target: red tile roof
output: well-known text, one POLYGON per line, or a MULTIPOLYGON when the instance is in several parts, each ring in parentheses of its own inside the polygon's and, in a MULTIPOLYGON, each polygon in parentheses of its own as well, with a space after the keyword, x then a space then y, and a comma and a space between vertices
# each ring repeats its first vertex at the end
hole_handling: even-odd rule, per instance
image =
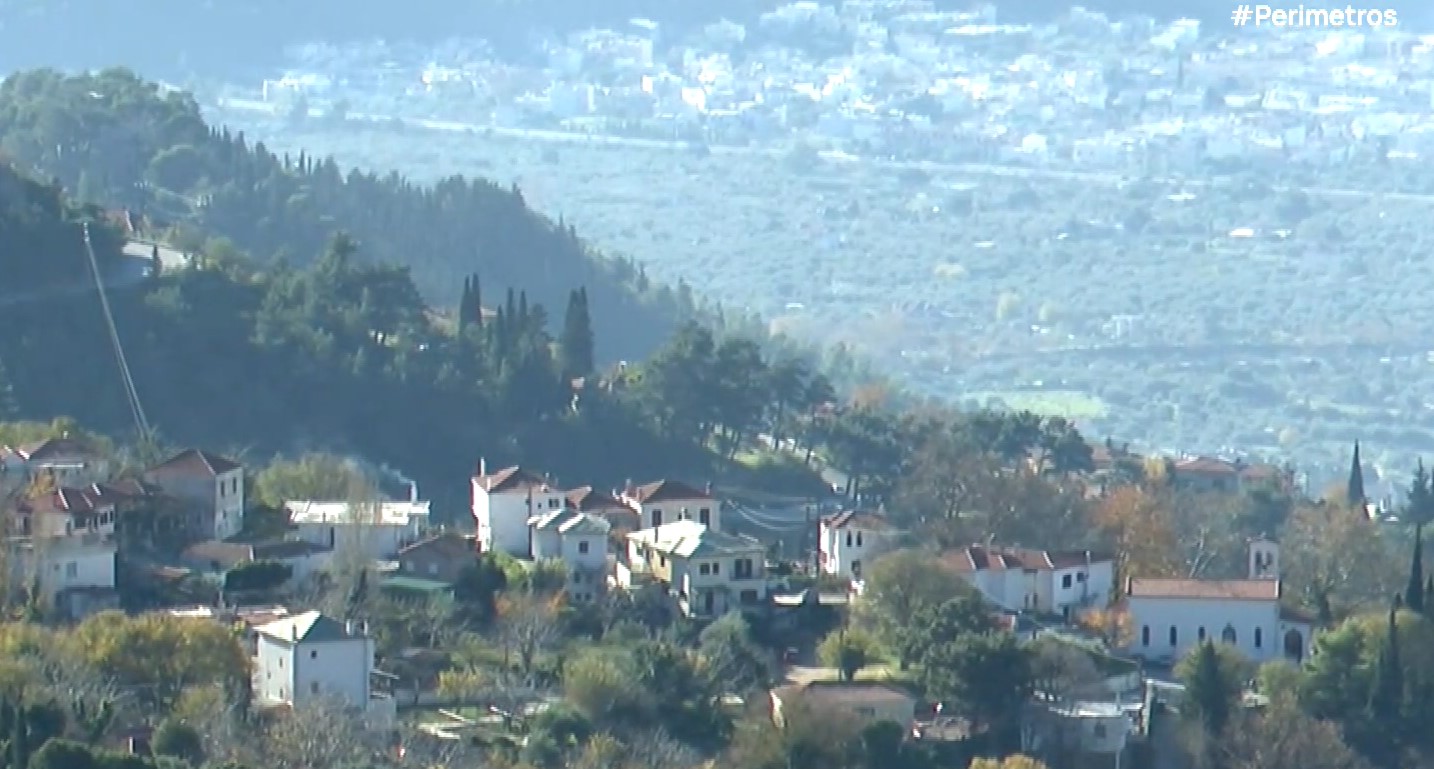
POLYGON ((398 553, 400 558, 422 551, 430 551, 442 557, 450 559, 457 559, 476 556, 478 549, 475 537, 454 532, 442 532, 401 548, 398 553))
POLYGON ((517 464, 486 475, 481 474, 475 475, 473 479, 475 483, 489 493, 498 493, 537 488, 544 489, 549 487, 546 478, 524 469, 517 464))
POLYGON ((1220 459, 1200 457, 1179 460, 1175 462, 1174 466, 1177 473, 1216 475, 1233 475, 1240 472, 1235 464, 1220 459))
POLYGON ((869 511, 844 511, 824 517, 821 522, 829 528, 838 529, 850 527, 871 531, 887 531, 894 527, 883 514, 869 511))
POLYGON ((198 449, 187 449, 150 469, 155 470, 172 470, 190 474, 212 477, 239 469, 243 466, 232 460, 213 453, 198 449))
POLYGON ((591 512, 614 509, 626 509, 626 505, 611 495, 602 492, 589 485, 570 490, 566 494, 566 500, 573 508, 580 511, 591 512))
POLYGON ((66 437, 56 437, 12 448, 6 447, 8 452, 27 462, 84 461, 98 458, 98 452, 84 442, 66 437))
POLYGON ((89 514, 101 509, 111 507, 125 501, 151 495, 153 492, 151 488, 132 480, 126 480, 113 485, 107 484, 95 484, 85 487, 63 487, 41 498, 29 501, 26 505, 30 513, 43 512, 78 514, 89 514))
POLYGON ((1281 594, 1281 584, 1279 580, 1249 580, 1142 579, 1132 578, 1127 581, 1126 595, 1131 598, 1148 598, 1265 601, 1279 600, 1281 594))
POLYGON ((625 494, 640 504, 646 504, 675 501, 713 499, 710 492, 705 490, 701 490, 680 481, 668 480, 664 479, 636 487, 625 494))
POLYGON ((994 571, 1016 569, 1042 571, 1075 568, 1089 563, 1097 563, 1113 560, 1107 555, 1083 550, 1055 551, 1015 548, 991 547, 983 545, 972 545, 965 548, 948 551, 941 556, 941 561, 958 572, 969 572, 981 570, 994 571))

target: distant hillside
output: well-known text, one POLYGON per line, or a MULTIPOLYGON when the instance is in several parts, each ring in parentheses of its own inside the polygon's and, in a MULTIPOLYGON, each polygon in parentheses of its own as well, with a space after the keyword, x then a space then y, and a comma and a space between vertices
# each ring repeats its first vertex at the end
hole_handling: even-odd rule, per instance
POLYGON ((125 70, 109 70, 93 76, 66 77, 50 70, 12 75, 0 88, 0 150, 18 162, 55 179, 80 198, 143 212, 153 220, 228 239, 261 262, 305 263, 321 251, 335 230, 349 231, 360 243, 360 259, 405 266, 428 301, 446 307, 457 305, 463 275, 481 273, 492 298, 510 287, 523 288, 536 303, 561 307, 573 287, 586 286, 595 313, 600 361, 646 357, 693 307, 685 292, 650 287, 640 269, 629 261, 598 258, 579 241, 574 232, 526 208, 520 193, 482 180, 449 179, 428 190, 398 177, 345 172, 330 160, 276 156, 227 130, 206 126, 193 99, 183 93, 164 93, 125 70))
MULTIPOLYGON (((332 42, 379 38, 431 42, 456 35, 485 37, 501 48, 519 51, 537 30, 564 32, 596 26, 618 27, 634 16, 659 21, 666 33, 679 34, 723 17, 745 22, 783 3, 770 0, 619 0, 610 3, 587 0, 440 0, 421 4, 311 0, 301 3, 254 0, 247 2, 187 2, 159 0, 128 4, 93 0, 0 0, 0 71, 38 67, 97 68, 120 62, 150 74, 174 78, 193 71, 209 77, 236 77, 275 65, 285 45, 320 40, 332 42)), ((1030 1, 1002 0, 995 3, 1003 17, 1013 21, 1050 18, 1076 5, 1115 14, 1136 12, 1166 17, 1192 16, 1227 25, 1231 5, 1213 0, 1179 0, 1155 4, 1138 0, 1040 0, 1030 1)), ((960 11, 973 5, 965 0, 937 0, 936 6, 960 11)))
MULTIPOLYGON (((823 380, 788 364, 772 374, 749 341, 714 341, 708 332, 690 324, 660 351, 650 383, 618 388, 585 387, 575 400, 571 379, 592 372, 592 317, 580 292, 570 292, 557 339, 547 334, 547 311, 521 291, 495 295, 497 310, 480 323, 469 296, 469 318, 457 329, 434 321, 404 268, 361 262, 356 242, 340 234, 307 269, 271 268, 262 272, 242 258, 203 258, 193 267, 110 288, 110 303, 143 412, 162 442, 246 451, 250 460, 264 461, 275 453, 320 449, 356 454, 411 474, 447 518, 463 514, 467 478, 480 456, 492 463, 521 462, 554 473, 559 483, 611 485, 633 476, 752 481, 750 473, 709 449, 707 425, 750 436, 832 397, 823 380)), ((0 301, 0 421, 70 416, 99 431, 133 441, 135 424, 101 304, 95 291, 78 290, 0 301)), ((91 212, 69 203, 52 187, 32 182, 0 162, 0 265, 7 284, 63 280, 71 265, 84 265, 81 224, 91 212)), ((91 239, 113 250, 119 233, 93 220, 91 239)), ((797 468, 784 477, 813 482, 797 468)))

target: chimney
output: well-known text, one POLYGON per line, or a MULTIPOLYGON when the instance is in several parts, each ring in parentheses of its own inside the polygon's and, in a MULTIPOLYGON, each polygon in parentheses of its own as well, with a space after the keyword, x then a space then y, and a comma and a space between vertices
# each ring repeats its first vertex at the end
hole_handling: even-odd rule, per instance
POLYGON ((480 457, 478 468, 478 474, 481 476, 487 476, 486 462, 486 458, 480 457))
POLYGON ((346 635, 351 636, 355 635, 355 626, 353 620, 349 620, 345 622, 345 631, 346 635))
POLYGON ((367 620, 365 620, 360 623, 360 632, 364 637, 368 637, 369 633, 369 624, 367 620))
POLYGON ((712 493, 712 484, 709 480, 705 485, 704 489, 704 493, 710 497, 712 493))
POLYGON ((298 636, 297 624, 291 623, 290 627, 291 633, 291 641, 295 642, 296 644, 299 639, 298 636))
POLYGON ((409 501, 412 503, 416 503, 419 501, 418 488, 416 481, 409 480, 409 501))
POLYGON ((629 478, 625 480, 622 493, 626 496, 630 496, 634 490, 633 480, 629 478))

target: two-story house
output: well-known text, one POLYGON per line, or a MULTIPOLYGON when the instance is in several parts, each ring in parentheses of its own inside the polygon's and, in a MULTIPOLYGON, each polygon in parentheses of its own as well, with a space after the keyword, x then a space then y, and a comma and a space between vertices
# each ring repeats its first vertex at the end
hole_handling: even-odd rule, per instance
POLYGON ((640 528, 649 529, 680 521, 693 521, 715 532, 721 531, 721 502, 713 496, 710 484, 700 490, 683 482, 671 480, 660 480, 639 486, 628 483, 619 498, 638 514, 640 528))
POLYGON ((754 538, 714 531, 693 520, 680 520, 629 534, 624 562, 618 567, 618 582, 625 587, 637 586, 645 579, 653 579, 665 586, 685 615, 707 617, 722 615, 735 608, 759 604, 767 598, 767 583, 765 571, 765 546, 754 538))
POLYGON ((604 592, 607 582, 608 537, 610 526, 606 520, 593 514, 569 510, 558 510, 535 516, 529 521, 531 538, 531 555, 534 560, 555 560, 564 564, 568 575, 565 589, 570 600, 580 603, 593 601, 604 592))
POLYGON ((428 531, 430 515, 430 502, 410 499, 406 501, 347 502, 343 501, 289 501, 283 504, 300 539, 335 551, 336 557, 348 553, 361 553, 366 559, 391 559, 404 547, 420 540, 428 531))
POLYGON ((378 702, 370 682, 374 668, 375 642, 365 627, 332 619, 315 610, 269 622, 256 628, 257 637, 253 689, 258 701, 265 704, 283 704, 298 708, 323 702, 335 702, 371 715, 377 710, 391 710, 392 702, 378 702))
POLYGON ((84 486, 109 480, 110 467, 107 459, 93 447, 66 435, 16 447, 0 446, 0 475, 5 477, 0 486, 8 487, 27 483, 34 477, 42 474, 48 476, 56 487, 69 486, 84 486))
POLYGON ((429 536, 398 550, 399 575, 451 584, 458 581, 463 570, 475 564, 479 555, 475 536, 446 531, 429 536))
POLYGON ((863 570, 873 559, 887 551, 894 545, 896 532, 886 517, 879 512, 861 511, 844 511, 821 518, 818 528, 818 562, 821 572, 854 581, 862 580, 863 570))
POLYGON ((61 488, 49 494, 25 500, 15 508, 14 535, 9 539, 12 571, 19 585, 38 587, 43 598, 63 613, 76 616, 113 605, 115 597, 117 544, 115 535, 118 512, 133 503, 135 494, 143 495, 147 491, 136 482, 117 485, 95 484, 82 488, 61 488))
POLYGON ((944 552, 941 559, 944 564, 962 577, 992 602, 1006 610, 1061 615, 1070 620, 1086 610, 1103 608, 1110 602, 1115 586, 1114 560, 1111 556, 1084 550, 1053 551, 979 545, 944 552))
POLYGON ((479 545, 483 552, 496 551, 519 557, 525 557, 529 550, 528 520, 537 514, 562 509, 565 505, 565 493, 551 485, 544 476, 514 465, 489 474, 485 459, 480 461, 478 473, 471 478, 471 504, 479 545))
POLYGON ((145 472, 145 480, 162 488, 166 494, 179 500, 187 506, 189 513, 188 535, 194 541, 210 539, 224 540, 239 534, 243 529, 245 505, 245 479, 243 466, 232 460, 204 450, 187 449, 145 472))

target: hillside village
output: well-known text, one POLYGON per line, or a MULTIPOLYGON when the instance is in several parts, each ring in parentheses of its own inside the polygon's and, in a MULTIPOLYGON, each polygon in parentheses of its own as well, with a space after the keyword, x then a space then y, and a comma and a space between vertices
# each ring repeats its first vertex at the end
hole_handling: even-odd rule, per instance
MULTIPOLYGON (((114 608, 243 627, 256 707, 320 707, 340 700, 366 728, 386 733, 411 721, 404 743, 465 741, 489 719, 461 715, 475 707, 506 713, 488 694, 454 685, 446 632, 402 648, 369 627, 374 613, 353 610, 354 595, 373 589, 436 627, 466 613, 454 608, 476 600, 489 569, 505 573, 504 581, 555 596, 580 611, 626 601, 702 628, 737 612, 774 645, 781 663, 768 697, 774 720, 800 703, 816 703, 868 723, 894 721, 908 740, 965 743, 982 725, 968 712, 927 698, 869 648, 832 652, 846 637, 841 617, 923 586, 901 583, 900 569, 932 569, 951 578, 937 604, 968 596, 1011 639, 1095 661, 1081 680, 1063 680, 1060 692, 1036 685, 1020 708, 1022 748, 1057 765, 1068 755, 1110 766, 1152 747, 1152 725, 1181 689, 1172 666, 1216 640, 1252 663, 1307 661, 1319 632, 1335 621, 1325 612, 1309 612, 1284 586, 1285 552, 1270 538, 1249 539, 1237 578, 1148 577, 1132 566, 1132 553, 1038 549, 997 541, 931 549, 884 507, 866 508, 839 492, 813 509, 811 550, 783 561, 774 542, 749 533, 754 510, 707 485, 662 478, 605 492, 590 486, 564 488, 538 469, 477 465, 471 479, 471 513, 452 527, 438 525, 414 484, 407 499, 288 500, 276 511, 254 502, 252 468, 209 451, 188 448, 142 470, 122 468, 93 442, 66 433, 36 443, 0 449, 0 485, 9 501, 11 590, 56 621, 76 621, 114 608), (344 573, 359 575, 338 604, 318 597, 344 573), (832 627, 838 627, 818 649, 812 627, 832 627)), ((1204 458, 1154 459, 1181 493, 1237 495, 1257 489, 1297 494, 1289 469, 1204 458)), ((1091 446, 1092 468, 1079 480, 1091 499, 1120 495, 1119 448, 1091 446)), ((1389 511, 1362 501, 1363 479, 1356 449, 1341 515, 1373 529, 1389 511)), ((503 705, 533 715, 553 702, 537 698, 503 705)), ((550 642, 534 637, 524 655, 550 642)))

